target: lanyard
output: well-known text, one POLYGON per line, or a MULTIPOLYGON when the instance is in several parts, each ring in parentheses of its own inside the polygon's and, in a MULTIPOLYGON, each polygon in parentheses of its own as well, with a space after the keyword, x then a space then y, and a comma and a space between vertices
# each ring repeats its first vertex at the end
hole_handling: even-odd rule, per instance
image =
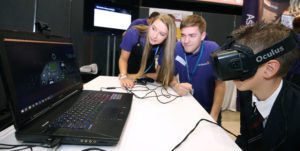
POLYGON ((159 46, 156 47, 158 48, 156 48, 154 57, 153 61, 149 67, 143 72, 146 73, 147 73, 153 65, 155 61, 155 56, 157 55, 159 48, 159 46))
POLYGON ((192 79, 191 79, 194 75, 196 71, 198 64, 202 57, 204 47, 204 43, 202 42, 200 47, 199 50, 200 48, 200 53, 197 60, 195 65, 192 71, 192 73, 189 72, 189 68, 187 59, 186 54, 185 52, 184 54, 185 56, 186 68, 189 82, 191 83, 192 79))

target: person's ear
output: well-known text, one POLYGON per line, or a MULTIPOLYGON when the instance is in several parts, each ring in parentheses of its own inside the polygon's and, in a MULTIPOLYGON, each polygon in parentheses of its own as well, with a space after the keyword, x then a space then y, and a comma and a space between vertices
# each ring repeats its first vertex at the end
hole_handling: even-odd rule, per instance
POLYGON ((203 41, 204 40, 206 36, 206 32, 202 32, 201 35, 201 40, 203 41))
POLYGON ((272 78, 276 75, 280 68, 280 62, 277 60, 271 60, 267 62, 266 62, 264 66, 264 77, 268 79, 272 78))

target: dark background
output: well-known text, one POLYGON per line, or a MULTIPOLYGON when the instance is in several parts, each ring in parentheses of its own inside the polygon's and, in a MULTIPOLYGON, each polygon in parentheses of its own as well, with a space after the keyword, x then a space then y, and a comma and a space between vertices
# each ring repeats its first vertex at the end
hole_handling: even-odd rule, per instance
MULTIPOLYGON (((94 62, 98 64, 100 69, 100 74, 105 75, 118 75, 118 66, 113 67, 112 65, 117 65, 117 63, 119 52, 119 44, 121 40, 121 36, 119 35, 114 36, 108 35, 104 35, 100 32, 83 32, 83 17, 84 7, 83 9, 84 0, 2 0, 0 3, 0 29, 5 29, 27 31, 32 32, 34 28, 34 22, 41 21, 49 24, 52 31, 51 34, 72 38, 78 58, 80 66, 94 62), (113 56, 114 52, 116 60, 113 62, 113 56)), ((148 17, 149 7, 158 8, 164 8, 178 10, 187 10, 204 16, 207 21, 209 38, 220 44, 226 41, 226 36, 236 27, 240 24, 241 14, 242 8, 235 6, 198 2, 177 0, 167 0, 163 1, 155 0, 112 0, 113 2, 130 4, 134 6, 138 7, 139 18, 148 17)))
MULTIPOLYGON (((121 35, 105 35, 100 32, 84 32, 83 27, 84 0, 0 0, 0 29, 16 30, 32 32, 35 31, 35 24, 33 23, 40 21, 48 24, 51 29, 51 34, 59 36, 68 37, 72 39, 77 57, 79 62, 79 66, 85 65, 93 63, 97 63, 99 68, 99 75, 118 75, 118 59, 120 50, 119 45, 121 41, 121 35)), ((209 3, 201 2, 197 2, 190 0, 111 0, 112 2, 130 5, 137 8, 138 19, 148 17, 150 7, 155 8, 163 8, 177 10, 193 11, 194 13, 202 15, 206 20, 208 25, 207 30, 210 39, 215 41, 220 44, 220 45, 226 41, 226 37, 232 30, 240 25, 242 7, 209 3)), ((3 91, 2 82, 0 80, 0 128, 5 127, 11 119, 5 122, 2 118, 7 117, 6 110, 3 114, 2 110, 7 108, 6 98, 3 91)))

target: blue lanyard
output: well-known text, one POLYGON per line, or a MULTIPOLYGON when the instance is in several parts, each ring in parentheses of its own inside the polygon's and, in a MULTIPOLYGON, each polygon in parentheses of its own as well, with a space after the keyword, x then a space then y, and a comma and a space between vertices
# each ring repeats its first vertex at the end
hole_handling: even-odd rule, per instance
POLYGON ((202 40, 200 48, 198 49, 200 49, 200 53, 195 65, 191 74, 189 71, 189 68, 187 59, 186 54, 185 52, 184 54, 185 56, 186 68, 189 82, 191 83, 192 80, 191 77, 192 79, 195 73, 200 60, 201 60, 203 52, 204 46, 204 44, 202 40))
POLYGON ((147 73, 153 65, 155 61, 155 56, 157 55, 159 48, 159 46, 156 47, 158 48, 156 48, 154 57, 153 61, 149 67, 143 72, 146 73, 147 73))

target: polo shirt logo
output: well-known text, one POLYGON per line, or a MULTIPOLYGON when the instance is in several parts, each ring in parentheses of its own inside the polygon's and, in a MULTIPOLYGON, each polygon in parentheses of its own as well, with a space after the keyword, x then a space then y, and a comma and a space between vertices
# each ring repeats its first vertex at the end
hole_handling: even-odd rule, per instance
POLYGON ((208 60, 207 62, 203 63, 200 63, 196 66, 205 66, 210 64, 208 60))
POLYGON ((184 66, 186 66, 186 61, 181 57, 177 55, 175 59, 177 61, 184 66))

